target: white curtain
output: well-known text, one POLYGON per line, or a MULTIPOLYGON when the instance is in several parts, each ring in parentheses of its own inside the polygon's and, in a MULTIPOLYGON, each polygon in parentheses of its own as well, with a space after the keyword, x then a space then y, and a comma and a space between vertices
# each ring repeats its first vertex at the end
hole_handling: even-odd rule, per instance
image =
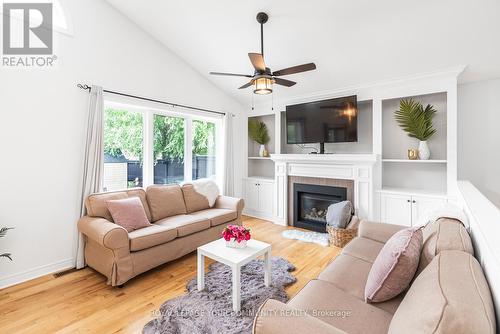
MULTIPOLYGON (((92 193, 101 191, 103 182, 103 127, 103 89, 99 86, 91 86, 88 109, 88 119, 87 124, 84 162, 81 201, 81 216, 86 215, 85 200, 88 195, 92 193)), ((79 233, 78 237, 76 267, 78 269, 85 267, 84 250, 84 246, 85 240, 83 235, 79 233)))
POLYGON ((233 115, 230 113, 226 113, 224 117, 224 169, 223 190, 223 194, 227 196, 234 196, 234 165, 233 132, 233 115))

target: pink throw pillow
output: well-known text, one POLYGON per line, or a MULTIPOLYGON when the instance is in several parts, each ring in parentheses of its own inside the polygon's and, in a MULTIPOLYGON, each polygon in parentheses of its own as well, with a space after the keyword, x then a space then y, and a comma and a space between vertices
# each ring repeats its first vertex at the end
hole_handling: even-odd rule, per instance
POLYGON ((112 200, 106 202, 107 207, 115 223, 125 228, 129 232, 142 228, 146 227, 151 226, 144 209, 143 205, 141 201, 138 197, 132 197, 124 199, 112 200))
POLYGON ((365 298, 367 302, 381 302, 386 301, 395 297, 408 288, 417 270, 423 242, 423 237, 421 228, 407 228, 396 233, 387 241, 376 258, 370 270, 365 288, 365 298))

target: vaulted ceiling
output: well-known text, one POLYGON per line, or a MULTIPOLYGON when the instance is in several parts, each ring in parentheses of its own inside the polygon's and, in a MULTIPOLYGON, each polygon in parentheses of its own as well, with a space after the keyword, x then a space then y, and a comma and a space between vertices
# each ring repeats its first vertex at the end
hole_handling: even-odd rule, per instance
POLYGON ((264 27, 266 64, 274 70, 308 62, 316 62, 317 71, 292 75, 285 78, 299 82, 291 88, 277 87, 274 93, 280 98, 300 95, 361 84, 366 84, 416 74, 431 72, 459 65, 468 66, 459 81, 466 82, 500 77, 500 0, 426 0, 412 1, 390 0, 267 0, 186 0, 178 1, 152 0, 146 1, 124 0, 106 0, 113 6, 183 59, 196 70, 209 79, 227 93, 248 105, 251 98, 251 89, 241 90, 236 89, 246 82, 245 78, 209 76, 208 71, 216 71, 254 74, 246 53, 260 51, 260 28, 254 16, 260 11, 268 12, 270 19, 264 27))

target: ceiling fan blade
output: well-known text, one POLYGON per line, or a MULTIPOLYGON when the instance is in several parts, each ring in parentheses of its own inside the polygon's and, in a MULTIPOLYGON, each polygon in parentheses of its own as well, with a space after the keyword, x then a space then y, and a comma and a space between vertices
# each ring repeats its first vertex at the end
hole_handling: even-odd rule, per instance
POLYGON ((230 76, 246 77, 250 78, 254 77, 252 75, 238 74, 230 73, 214 72, 210 72, 209 74, 213 75, 230 76))
POLYGON ((316 65, 313 63, 307 63, 309 64, 304 64, 287 68, 273 72, 272 76, 280 76, 287 75, 314 70, 316 69, 316 65))
POLYGON ((252 64, 256 70, 263 72, 265 72, 266 68, 264 60, 262 55, 258 53, 248 53, 248 55, 252 64))
POLYGON ((238 88, 240 89, 244 89, 249 87, 253 85, 254 81, 255 80, 251 80, 251 81, 240 87, 238 88))
POLYGON ((290 87, 296 84, 296 82, 280 78, 274 78, 276 84, 288 87, 290 87))

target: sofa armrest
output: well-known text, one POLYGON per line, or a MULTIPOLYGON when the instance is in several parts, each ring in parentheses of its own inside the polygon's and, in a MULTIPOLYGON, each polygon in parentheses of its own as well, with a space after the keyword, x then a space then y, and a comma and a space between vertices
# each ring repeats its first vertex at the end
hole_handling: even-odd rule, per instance
POLYGON ((219 196, 216 201, 214 207, 217 208, 224 209, 228 209, 237 211, 238 217, 239 218, 241 218, 242 213, 244 206, 244 200, 240 198, 231 197, 225 196, 219 196))
POLYGON ((255 318, 253 326, 253 334, 279 334, 302 333, 327 334, 346 334, 345 332, 299 310, 294 309, 279 301, 271 299, 268 299, 260 308, 255 318))
POLYGON ((407 227, 406 226, 390 224, 382 223, 371 222, 364 220, 359 223, 358 236, 366 238, 383 243, 387 242, 390 237, 397 232, 407 227))
POLYGON ((78 221, 78 230, 88 238, 109 249, 117 249, 127 247, 129 247, 129 241, 128 232, 122 227, 103 218, 84 216, 78 221))

